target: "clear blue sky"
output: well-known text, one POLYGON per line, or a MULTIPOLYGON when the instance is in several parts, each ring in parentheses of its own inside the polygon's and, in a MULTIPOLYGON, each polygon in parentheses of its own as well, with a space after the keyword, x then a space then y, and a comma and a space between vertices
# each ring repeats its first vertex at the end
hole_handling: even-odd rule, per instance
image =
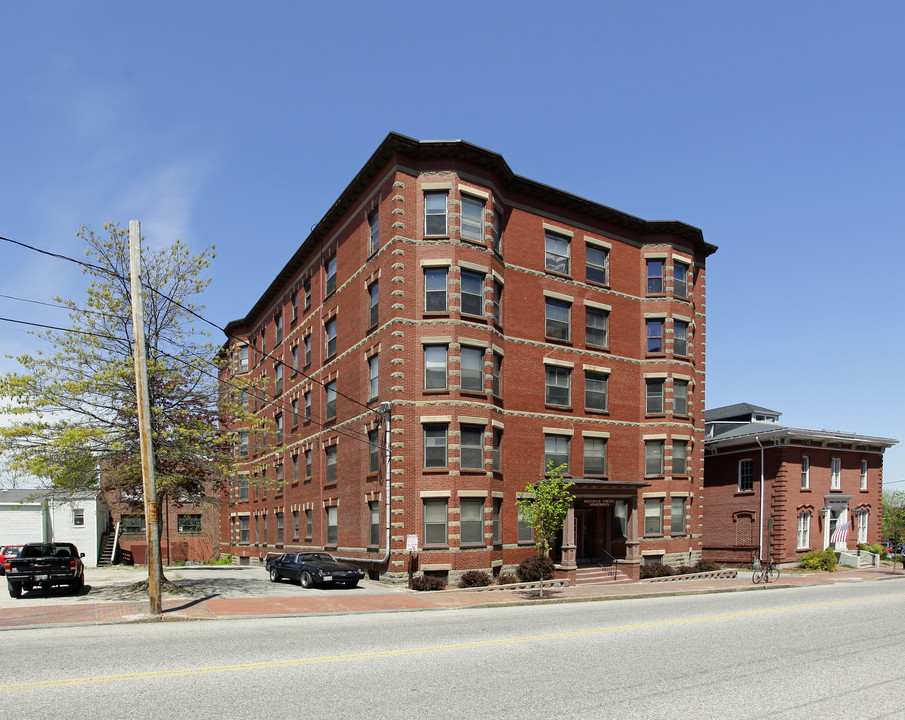
MULTIPOLYGON (((2 11, 0 122, 0 235, 68 254, 79 253, 78 227, 139 218, 149 243, 166 244, 179 237, 195 248, 218 245, 206 315, 219 324, 242 317, 390 130, 421 139, 461 138, 502 154, 516 173, 647 219, 677 219, 696 226, 720 249, 708 262, 707 406, 746 401, 782 411, 784 424, 905 439, 901 278, 905 185, 905 2, 457 2, 207 2, 52 2, 6 4, 2 11)), ((81 297, 81 280, 76 268, 0 243, 4 294, 47 301, 54 294, 81 297)), ((0 299, 0 316, 65 322, 56 310, 0 299)), ((905 490, 905 447, 896 446, 886 454, 886 482, 905 490)), ((31 349, 31 339, 19 327, 2 322, 3 351, 14 354, 31 349)))

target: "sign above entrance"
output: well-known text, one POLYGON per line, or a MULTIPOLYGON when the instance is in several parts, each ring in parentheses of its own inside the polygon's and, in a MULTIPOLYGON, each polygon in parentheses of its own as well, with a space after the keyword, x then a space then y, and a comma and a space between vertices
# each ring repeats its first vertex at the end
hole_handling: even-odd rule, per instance
POLYGON ((615 505, 615 499, 593 498, 583 498, 579 500, 579 507, 585 508, 604 507, 609 507, 615 505))

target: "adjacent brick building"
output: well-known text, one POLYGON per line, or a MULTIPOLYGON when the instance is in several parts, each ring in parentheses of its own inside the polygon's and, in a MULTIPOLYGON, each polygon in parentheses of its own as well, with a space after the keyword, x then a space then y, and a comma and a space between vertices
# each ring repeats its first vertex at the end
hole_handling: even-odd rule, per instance
POLYGON ((849 433, 786 427, 779 425, 780 412, 744 403, 706 411, 707 429, 705 471, 706 504, 704 511, 704 559, 725 563, 750 563, 754 555, 784 563, 795 563, 803 553, 832 547, 836 550, 856 549, 859 543, 879 543, 881 538, 881 505, 883 452, 898 441, 887 438, 862 436, 849 433))
POLYGON ((264 433, 235 423, 242 440, 241 469, 224 509, 221 550, 244 562, 259 562, 268 551, 314 547, 362 560, 382 579, 401 579, 409 569, 410 546, 419 571, 455 579, 463 570, 508 571, 533 552, 532 538, 518 518, 515 496, 543 475, 547 459, 568 464, 576 500, 554 558, 566 574, 586 563, 616 564, 629 577, 637 577, 641 561, 691 562, 701 556, 704 424, 705 259, 717 249, 704 241, 700 230, 683 223, 646 221, 514 174, 500 155, 461 141, 419 141, 390 133, 246 315, 228 324, 226 350, 234 360, 225 386, 244 395, 257 417, 269 423, 264 433))

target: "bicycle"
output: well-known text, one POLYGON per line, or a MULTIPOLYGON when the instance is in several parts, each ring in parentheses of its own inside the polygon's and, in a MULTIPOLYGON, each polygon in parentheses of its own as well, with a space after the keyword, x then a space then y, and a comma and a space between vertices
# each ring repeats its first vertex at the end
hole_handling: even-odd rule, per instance
POLYGON ((779 579, 780 571, 773 560, 771 559, 766 563, 762 563, 757 557, 752 564, 753 571, 752 578, 753 583, 757 584, 762 581, 766 583, 775 582, 779 579))

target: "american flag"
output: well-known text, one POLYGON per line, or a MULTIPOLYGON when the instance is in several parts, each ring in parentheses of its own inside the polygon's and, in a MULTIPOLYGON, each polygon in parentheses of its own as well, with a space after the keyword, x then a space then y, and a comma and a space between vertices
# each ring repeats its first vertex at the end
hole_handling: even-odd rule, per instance
POLYGON ((837 525, 829 541, 833 543, 840 542, 846 542, 850 527, 850 523, 846 522, 837 525))

